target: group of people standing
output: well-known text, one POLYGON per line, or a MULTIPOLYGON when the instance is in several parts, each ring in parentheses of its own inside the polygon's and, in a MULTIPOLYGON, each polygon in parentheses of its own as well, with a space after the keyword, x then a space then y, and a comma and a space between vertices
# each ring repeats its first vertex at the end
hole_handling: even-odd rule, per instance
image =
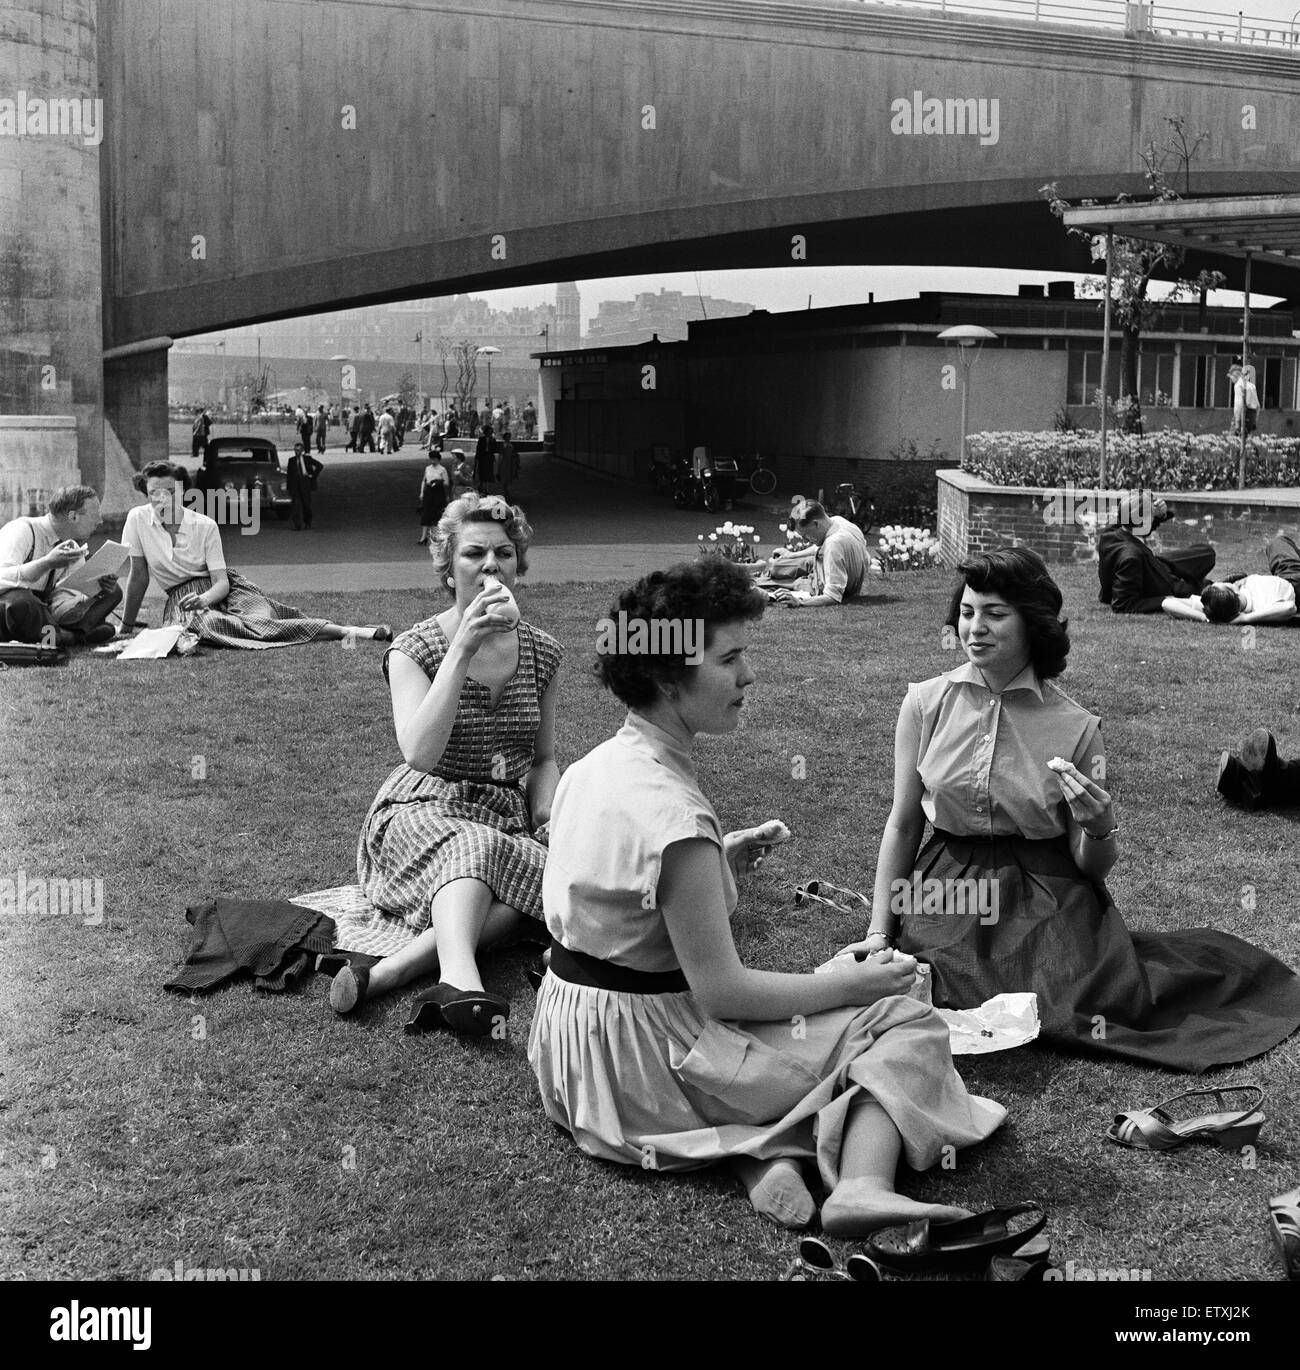
POLYGON ((730 931, 740 884, 792 835, 778 819, 725 833, 695 771, 699 739, 736 730, 757 677, 746 656, 768 599, 744 570, 713 556, 653 573, 621 593, 608 612, 619 621, 701 623, 704 649, 688 657, 665 634, 603 646, 593 670, 629 710, 621 731, 559 775, 554 746, 560 644, 519 617, 514 595, 533 533, 520 507, 472 492, 449 504, 429 541, 436 578, 449 606, 397 638, 384 659, 401 762, 381 787, 361 828, 357 878, 396 936, 392 955, 339 970, 329 1000, 341 1016, 435 968, 440 981, 417 999, 408 1030, 437 1027, 476 1037, 503 1036, 511 1005, 483 987, 480 951, 543 924, 549 948, 527 1047, 545 1110, 589 1155, 664 1172, 729 1161, 760 1214, 796 1229, 813 1217, 812 1177, 827 1190, 820 1217, 827 1232, 851 1237, 919 1219, 942 1224, 965 1214, 953 1205, 921 1203, 894 1192, 898 1159, 925 1170, 948 1148, 986 1139, 1006 1117, 1001 1104, 969 1094, 953 1067, 945 1022, 913 994, 919 957, 929 962, 935 1005, 970 1008, 1003 991, 1037 993, 1043 1044, 1190 1072, 1258 1056, 1300 1027, 1300 980, 1272 955, 1217 930, 1132 934, 1105 889, 1120 846, 1098 717, 1057 686, 1071 648, 1060 591, 1039 556, 1020 547, 964 561, 944 618, 968 657, 964 667, 908 688, 895 733, 892 809, 881 838, 867 935, 827 974, 772 973, 745 966, 730 931), (1000 898, 994 922, 946 905, 968 879, 992 883, 1000 898), (928 891, 899 907, 899 885, 928 891))

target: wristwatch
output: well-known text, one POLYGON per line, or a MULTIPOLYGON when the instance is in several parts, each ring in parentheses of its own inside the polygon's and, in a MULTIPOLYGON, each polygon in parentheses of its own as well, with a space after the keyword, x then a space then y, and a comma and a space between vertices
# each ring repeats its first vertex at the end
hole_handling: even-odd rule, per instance
POLYGON ((863 940, 875 937, 881 938, 885 947, 895 947, 895 940, 893 934, 879 930, 875 930, 867 933, 863 940))
POLYGON ((1085 828, 1080 828, 1086 838, 1098 842, 1107 840, 1119 831, 1119 825, 1115 824, 1109 830, 1102 834, 1093 834, 1085 828))

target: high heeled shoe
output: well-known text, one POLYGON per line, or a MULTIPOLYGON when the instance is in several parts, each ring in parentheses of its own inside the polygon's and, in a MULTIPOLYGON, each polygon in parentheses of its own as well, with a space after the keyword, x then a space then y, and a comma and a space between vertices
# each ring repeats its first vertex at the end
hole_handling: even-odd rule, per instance
POLYGON ((1207 1141, 1217 1146, 1233 1149, 1254 1144, 1266 1119, 1259 1107, 1265 1095, 1258 1086, 1246 1085, 1184 1092, 1151 1109, 1126 1111, 1117 1115, 1105 1134, 1110 1141, 1132 1148, 1157 1151, 1173 1149, 1191 1141, 1207 1141), (1169 1108, 1183 1100, 1212 1097, 1220 1110, 1179 1120, 1170 1115, 1169 1108), (1244 1096, 1244 1107, 1232 1110, 1225 1101, 1228 1095, 1244 1096))
POLYGON ((1288 1281, 1300 1281, 1300 1186, 1287 1193, 1269 1200, 1270 1220, 1275 1241, 1282 1258, 1288 1281))

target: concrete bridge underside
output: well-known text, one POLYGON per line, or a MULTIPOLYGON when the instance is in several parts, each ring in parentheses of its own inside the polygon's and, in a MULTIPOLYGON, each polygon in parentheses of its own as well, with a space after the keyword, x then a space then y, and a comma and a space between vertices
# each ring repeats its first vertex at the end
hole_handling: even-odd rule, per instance
MULTIPOLYGON (((1088 270, 1088 260, 1045 209, 1038 188, 1054 179, 1069 198, 1144 191, 1141 152, 1174 113, 1210 135, 1191 164, 1193 194, 1300 191, 1300 145, 1293 135, 1300 62, 1293 55, 861 5, 851 0, 97 0, 78 0, 94 25, 107 134, 98 162, 104 348, 374 301, 555 280, 680 269, 894 262, 1088 270)), ((136 461, 154 454, 166 431, 156 404, 164 351, 105 364, 105 406, 136 461)), ((1286 275, 1256 267, 1255 289, 1286 295, 1286 275)), ((101 382, 90 348, 76 346, 87 394, 101 382)), ((19 10, 58 11, 67 0, 19 0, 19 10)), ((83 443, 83 469, 95 470, 94 441, 83 443)))

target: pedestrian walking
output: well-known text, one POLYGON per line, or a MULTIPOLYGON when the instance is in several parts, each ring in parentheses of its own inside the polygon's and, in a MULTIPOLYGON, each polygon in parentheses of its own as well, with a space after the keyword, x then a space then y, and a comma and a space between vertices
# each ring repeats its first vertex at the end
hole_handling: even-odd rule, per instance
POLYGON ((450 489, 450 479, 447 471, 441 460, 431 452, 421 480, 419 509, 421 528, 418 542, 427 546, 447 506, 450 489))
POLYGON ((324 454, 326 447, 326 439, 329 421, 325 406, 320 405, 315 420, 316 451, 320 454, 324 454))

